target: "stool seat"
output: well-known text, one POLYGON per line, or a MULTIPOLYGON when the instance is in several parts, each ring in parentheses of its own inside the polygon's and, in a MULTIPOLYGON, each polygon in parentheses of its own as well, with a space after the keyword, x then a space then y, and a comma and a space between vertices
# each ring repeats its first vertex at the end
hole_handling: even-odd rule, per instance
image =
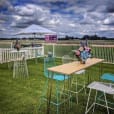
POLYGON ((105 107, 107 110, 107 114, 110 114, 109 109, 110 109, 114 110, 113 106, 108 105, 111 104, 113 105, 113 101, 109 102, 107 101, 110 99, 107 98, 107 94, 110 95, 112 95, 113 97, 114 93, 114 84, 109 83, 99 82, 93 81, 95 82, 93 82, 87 86, 90 90, 89 91, 87 103, 86 108, 85 114, 87 114, 91 109, 92 107, 93 109, 93 113, 95 109, 95 106, 96 104, 100 106, 105 107), (96 90, 96 92, 95 96, 94 101, 91 105, 89 105, 91 93, 92 90, 96 90), (103 98, 105 99, 102 98, 102 100, 98 99, 101 97, 101 94, 100 97, 98 95, 98 91, 102 92, 103 93, 102 97, 105 97, 103 98), (106 104, 101 104, 104 102, 106 104), (103 101, 101 102, 97 102, 99 101, 103 101))
POLYGON ((104 92, 108 94, 114 94, 114 88, 111 87, 112 85, 112 83, 110 87, 110 85, 109 83, 97 82, 93 82, 87 86, 88 88, 93 89, 104 92))
POLYGON ((104 73, 101 77, 101 79, 108 80, 114 82, 114 74, 108 73, 104 73))
MULTIPOLYGON (((53 80, 63 81, 69 78, 70 78, 70 77, 66 75, 64 77, 62 74, 58 74, 54 73, 53 78, 53 80)), ((52 78, 52 75, 49 75, 48 77, 48 73, 45 73, 45 76, 48 78, 52 78)))
POLYGON ((75 74, 81 74, 85 73, 85 70, 82 70, 75 72, 75 74))

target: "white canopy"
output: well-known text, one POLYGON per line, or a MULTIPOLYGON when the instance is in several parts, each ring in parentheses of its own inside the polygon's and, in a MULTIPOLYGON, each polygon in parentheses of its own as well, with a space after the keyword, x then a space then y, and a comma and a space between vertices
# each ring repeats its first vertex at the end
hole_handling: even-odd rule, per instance
POLYGON ((38 25, 33 24, 25 28, 16 34, 21 35, 34 34, 44 35, 47 34, 55 34, 57 33, 53 31, 46 28, 42 27, 38 25))

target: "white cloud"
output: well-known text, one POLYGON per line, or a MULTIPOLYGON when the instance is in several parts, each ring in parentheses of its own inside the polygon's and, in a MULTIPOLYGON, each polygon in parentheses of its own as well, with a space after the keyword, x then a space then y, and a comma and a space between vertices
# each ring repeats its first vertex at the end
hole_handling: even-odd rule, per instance
POLYGON ((0 2, 0 6, 4 7, 3 6, 3 5, 8 7, 8 11, 9 9, 13 9, 14 12, 10 15, 11 14, 0 14, 0 24, 2 24, 5 31, 6 30, 9 28, 7 26, 17 29, 25 27, 31 24, 39 24, 43 26, 51 29, 58 32, 61 32, 73 35, 89 34, 93 34, 97 32, 99 32, 101 35, 100 31, 109 31, 114 30, 114 27, 111 25, 114 25, 114 14, 113 12, 112 14, 113 8, 109 9, 110 4, 114 2, 108 2, 108 0, 76 0, 78 1, 72 0, 67 1, 59 0, 40 0, 42 1, 35 0, 31 0, 35 3, 34 4, 30 3, 27 3, 19 5, 13 6, 9 0, 1 0, 0 2), (108 13, 107 8, 107 2, 108 4, 108 10, 112 11, 111 12, 111 13, 108 13), (64 4, 62 3, 66 3, 66 7, 64 4), (60 8, 60 6, 61 2, 62 4, 60 8), (47 4, 42 4, 42 3, 46 3, 47 4), (58 5, 56 4, 58 1, 58 5), (61 7, 63 6, 64 8, 61 7))
POLYGON ((14 10, 13 9, 13 6, 10 2, 9 0, 0 0, 0 8, 6 8, 10 11, 14 10))
POLYGON ((76 26, 75 23, 70 23, 69 26, 74 27, 76 26))
POLYGON ((15 19, 14 20, 18 21, 18 19, 19 21, 22 17, 18 15, 15 15, 11 16, 15 19))
POLYGON ((104 24, 109 24, 110 22, 109 18, 107 18, 104 20, 104 24))
POLYGON ((107 15, 106 19, 104 19, 104 24, 113 24, 114 26, 114 16, 112 15, 107 15))
POLYGON ((33 15, 34 12, 36 8, 36 5, 28 4, 25 6, 16 6, 15 8, 15 12, 19 15, 24 15, 22 16, 26 15, 29 16, 33 15))
POLYGON ((114 27, 112 27, 105 25, 101 25, 99 29, 101 31, 110 31, 114 30, 114 27))

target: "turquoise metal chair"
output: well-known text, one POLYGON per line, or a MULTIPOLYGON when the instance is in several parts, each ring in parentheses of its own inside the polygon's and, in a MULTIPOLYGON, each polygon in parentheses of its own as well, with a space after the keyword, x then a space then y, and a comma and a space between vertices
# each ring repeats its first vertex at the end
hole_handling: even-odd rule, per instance
MULTIPOLYGON (((64 91, 63 87, 66 81, 68 81, 69 77, 70 76, 63 75, 58 73, 54 73, 52 77, 52 72, 48 72, 48 70, 47 69, 56 65, 55 62, 55 58, 53 57, 46 57, 48 58, 44 58, 44 75, 47 79, 47 83, 46 81, 43 94, 41 101, 41 103, 42 105, 44 101, 47 102, 49 102, 49 99, 46 98, 46 96, 48 93, 49 87, 48 89, 49 81, 52 83, 53 83, 53 89, 51 95, 50 103, 50 107, 46 107, 50 110, 49 112, 56 114, 61 114, 61 104, 63 108, 64 105, 64 112, 67 109, 65 105, 68 104, 65 102, 68 102, 69 103, 71 96, 67 93, 64 91), (53 80, 53 82, 51 81, 49 80, 53 80), (50 111, 54 111, 55 112, 52 112, 50 111)), ((40 106, 41 108, 41 105, 40 106)))

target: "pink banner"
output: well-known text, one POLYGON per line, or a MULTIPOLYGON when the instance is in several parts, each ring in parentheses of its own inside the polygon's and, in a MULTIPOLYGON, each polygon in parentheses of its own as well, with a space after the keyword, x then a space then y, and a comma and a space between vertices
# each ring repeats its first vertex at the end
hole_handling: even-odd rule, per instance
POLYGON ((45 41, 48 42, 52 42, 52 43, 57 41, 57 35, 45 35, 45 41))

